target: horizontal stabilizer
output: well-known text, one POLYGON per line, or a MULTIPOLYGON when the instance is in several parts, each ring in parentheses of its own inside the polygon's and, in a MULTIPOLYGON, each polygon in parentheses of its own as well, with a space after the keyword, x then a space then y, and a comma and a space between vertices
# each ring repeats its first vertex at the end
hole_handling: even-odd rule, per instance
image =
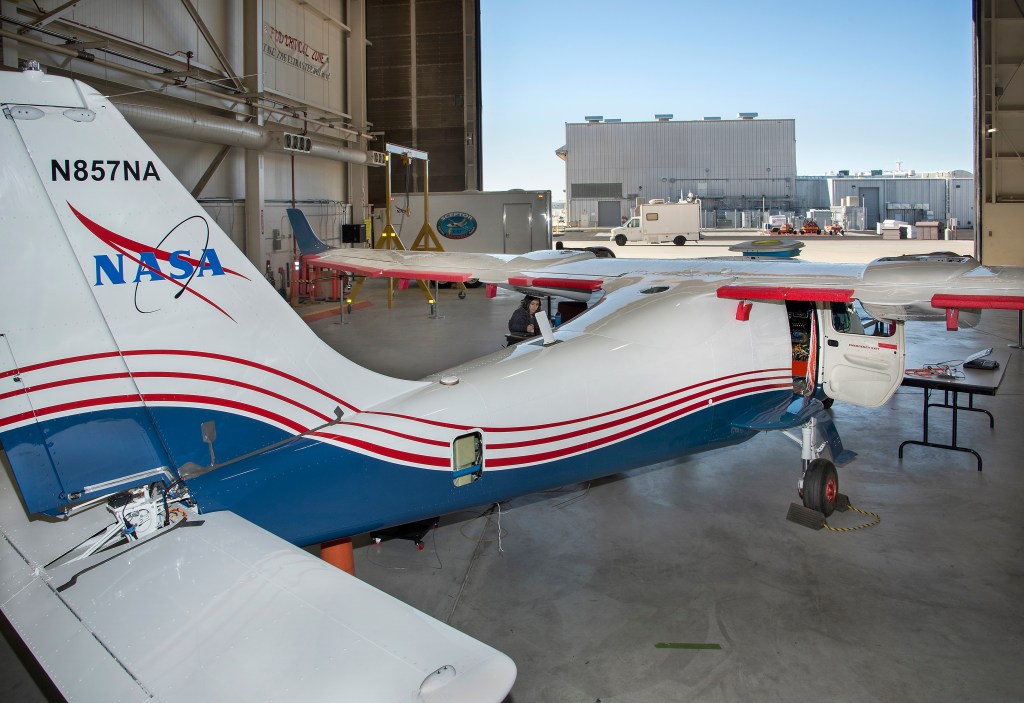
MULTIPOLYGON (((89 515, 77 515, 64 524, 25 520, 9 481, 0 478, 0 607, 67 700, 139 701, 180 699, 185 681, 188 701, 323 701, 498 702, 505 698, 515 678, 515 665, 503 654, 422 613, 229 512, 194 513, 144 539, 113 547, 77 561, 45 563, 53 557, 46 538, 89 515)), ((87 511, 103 513, 105 505, 87 511)))

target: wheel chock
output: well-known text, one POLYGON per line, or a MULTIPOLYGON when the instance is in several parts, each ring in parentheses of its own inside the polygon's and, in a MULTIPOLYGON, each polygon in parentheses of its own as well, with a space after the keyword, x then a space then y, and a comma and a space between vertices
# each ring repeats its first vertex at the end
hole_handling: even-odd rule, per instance
POLYGON ((816 530, 826 528, 834 532, 850 532, 877 525, 881 519, 878 514, 863 510, 850 505, 849 498, 845 494, 837 493, 834 512, 844 512, 852 510, 863 515, 875 518, 873 521, 853 527, 835 527, 827 524, 825 515, 817 511, 796 503, 791 503, 786 517, 788 521, 816 530))
POLYGON ((787 520, 814 530, 819 530, 823 528, 825 523, 825 517, 822 513, 796 503, 791 503, 786 518, 787 520))

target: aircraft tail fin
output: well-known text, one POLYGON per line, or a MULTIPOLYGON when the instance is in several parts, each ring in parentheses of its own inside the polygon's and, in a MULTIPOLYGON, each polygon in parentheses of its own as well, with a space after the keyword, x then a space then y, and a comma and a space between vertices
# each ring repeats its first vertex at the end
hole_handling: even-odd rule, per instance
POLYGON ((250 454, 334 421, 337 409, 347 415, 418 387, 419 383, 385 377, 349 362, 321 343, 104 96, 82 83, 31 71, 0 73, 0 100, 6 119, 0 119, 0 231, 6 254, 0 258, 0 437, 29 511, 58 514, 69 504, 158 480, 172 480, 187 463, 203 466, 250 454))
POLYGON ((287 208, 287 215, 295 236, 300 252, 303 256, 319 254, 329 251, 332 247, 323 242, 314 232, 303 211, 297 208, 287 208))

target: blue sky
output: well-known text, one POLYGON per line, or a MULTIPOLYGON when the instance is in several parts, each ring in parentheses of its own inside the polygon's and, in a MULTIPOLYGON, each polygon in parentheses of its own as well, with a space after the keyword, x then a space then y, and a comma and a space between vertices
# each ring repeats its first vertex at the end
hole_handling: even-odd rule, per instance
POLYGON ((801 0, 758 2, 750 0, 646 0, 631 3, 606 0, 481 0, 483 141, 483 187, 489 191, 515 188, 551 190, 555 201, 563 199, 564 163, 553 154, 565 141, 565 122, 581 122, 586 114, 632 121, 652 120, 655 113, 672 113, 678 121, 711 115, 734 119, 738 112, 757 112, 761 118, 795 118, 798 174, 817 175, 836 170, 894 169, 898 160, 906 171, 972 170, 972 25, 970 0, 861 0, 855 3, 801 0))

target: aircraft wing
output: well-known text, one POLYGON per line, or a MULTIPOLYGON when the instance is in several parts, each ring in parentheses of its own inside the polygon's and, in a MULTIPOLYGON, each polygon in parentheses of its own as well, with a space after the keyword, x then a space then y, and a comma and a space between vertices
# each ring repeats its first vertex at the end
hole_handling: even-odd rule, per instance
POLYGON ((496 702, 505 699, 515 677, 515 665, 503 654, 414 609, 229 512, 188 513, 187 518, 146 538, 70 563, 59 558, 82 539, 103 528, 110 514, 100 505, 62 522, 29 521, 4 470, 0 470, 0 602, 4 613, 68 701, 311 701, 496 702))
MULTIPOLYGON (((543 295, 557 295, 585 300, 598 288, 608 292, 639 280, 658 281, 672 286, 684 280, 701 280, 717 287, 717 297, 742 301, 798 300, 820 302, 849 302, 857 298, 875 318, 894 320, 945 321, 953 329, 961 311, 974 312, 985 309, 1024 309, 1024 269, 1017 267, 983 267, 972 257, 945 253, 888 257, 866 264, 823 264, 801 261, 769 261, 740 257, 683 260, 603 259, 588 251, 557 250, 533 252, 518 256, 439 252, 360 249, 336 249, 308 258, 318 265, 363 275, 443 281, 464 281, 475 279, 488 284, 543 295)), ((969 324, 970 316, 960 321, 969 324)))
POLYGON ((805 275, 797 268, 791 276, 742 276, 718 289, 718 297, 743 301, 794 300, 825 302, 851 302, 855 299, 861 302, 868 313, 877 319, 927 321, 945 320, 949 329, 956 329, 958 321, 971 325, 983 309, 1024 309, 1024 270, 1020 267, 985 267, 972 257, 946 253, 935 254, 884 257, 840 275, 805 275), (964 319, 959 316, 961 312, 968 313, 964 319))
POLYGON ((605 286, 605 277, 601 271, 590 267, 576 268, 572 264, 601 261, 592 252, 561 250, 540 251, 519 255, 484 254, 449 252, 360 249, 333 249, 326 253, 303 258, 314 266, 350 272, 361 276, 456 282, 479 281, 489 285, 573 298, 586 299, 594 291, 605 286))

